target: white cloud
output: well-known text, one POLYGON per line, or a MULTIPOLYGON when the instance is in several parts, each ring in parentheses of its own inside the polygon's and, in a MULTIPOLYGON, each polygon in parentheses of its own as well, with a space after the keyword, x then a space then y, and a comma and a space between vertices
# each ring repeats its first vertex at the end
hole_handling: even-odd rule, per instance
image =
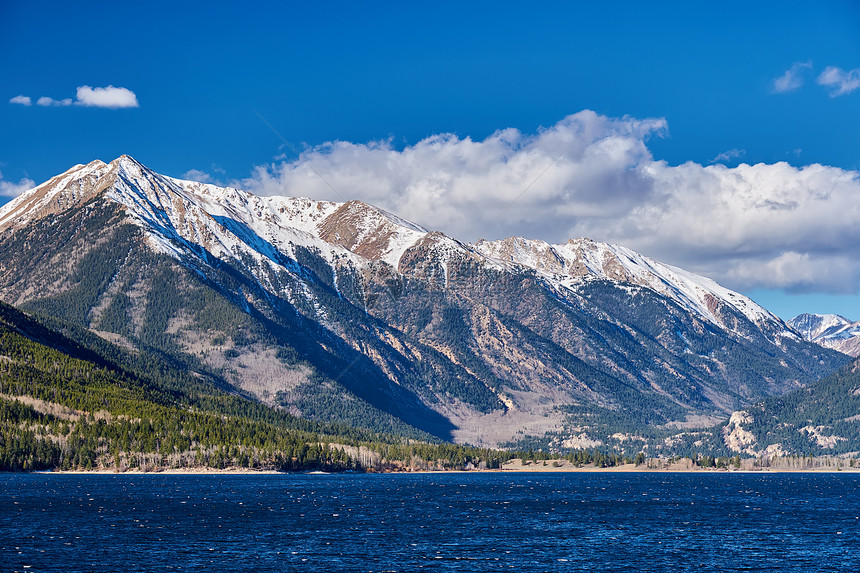
POLYGON ((94 107, 99 107, 112 109, 125 108, 138 108, 139 104, 136 96, 132 91, 122 87, 115 87, 111 85, 101 88, 98 87, 94 88, 85 85, 77 88, 77 99, 75 103, 79 105, 94 107))
POLYGON ((212 164, 209 172, 196 169, 191 169, 182 174, 182 179, 221 186, 235 186, 234 182, 229 184, 226 180, 226 171, 222 168, 215 164, 212 164))
POLYGON ((812 68, 812 61, 805 62, 795 62, 784 74, 773 80, 772 87, 773 91, 777 93, 784 93, 796 90, 802 86, 804 82, 804 71, 812 68))
POLYGON ((648 138, 668 133, 664 119, 609 118, 584 110, 530 136, 515 129, 501 130, 480 141, 448 134, 433 136, 398 151, 389 140, 360 144, 336 141, 305 151, 298 160, 258 167, 250 178, 237 184, 260 194, 279 194, 339 200, 360 199, 465 241, 518 235, 558 242, 580 236, 626 245, 654 258, 705 274, 735 289, 768 288, 838 292, 856 292, 860 275, 860 258, 854 246, 860 242, 860 173, 819 165, 794 167, 786 163, 727 166, 690 163, 674 166, 653 159, 647 145, 648 138))
POLYGON ((852 70, 846 71, 834 66, 828 66, 819 76, 817 82, 821 85, 833 88, 830 93, 830 97, 836 97, 842 95, 848 94, 860 87, 860 68, 856 68, 852 70))
POLYGON ((186 180, 199 182, 204 183, 213 183, 214 179, 212 175, 206 172, 200 170, 194 169, 190 169, 183 174, 182 178, 186 180))
POLYGON ((54 106, 60 106, 60 107, 73 105, 72 99, 68 98, 61 100, 56 100, 47 96, 43 96, 36 101, 36 105, 45 107, 54 106))
POLYGON ((842 293, 853 293, 857 288, 858 273, 856 261, 842 253, 833 255, 822 253, 814 255, 792 251, 787 251, 775 257, 768 255, 759 259, 753 258, 736 264, 726 272, 732 281, 742 284, 750 284, 773 289, 777 288, 797 293, 821 290, 821 285, 828 285, 826 290, 842 293), (761 276, 767 276, 767 284, 761 285, 761 276))
POLYGON ((34 181, 28 178, 22 178, 17 183, 10 181, 6 181, 3 177, 2 173, 0 173, 0 197, 4 197, 9 198, 14 197, 27 190, 34 188, 36 185, 34 181))
POLYGON ((733 148, 717 155, 710 163, 722 163, 734 160, 743 156, 746 152, 745 150, 733 148))
MULTIPOLYGON (((77 88, 76 99, 66 98, 60 100, 46 96, 39 97, 35 102, 37 106, 48 107, 64 107, 74 105, 89 107, 96 107, 112 109, 125 108, 138 108, 139 104, 135 94, 126 88, 111 86, 94 88, 85 85, 77 88)), ((33 101, 29 96, 19 95, 9 100, 10 103, 28 106, 32 105, 33 101)))
POLYGON ((735 288, 778 288, 797 291, 856 292, 860 278, 860 263, 853 247, 860 238, 856 223, 860 214, 858 173, 820 165, 797 168, 786 163, 746 165, 730 168, 719 165, 706 167, 691 162, 677 167, 654 161, 649 167, 656 187, 666 200, 660 205, 646 203, 638 205, 622 218, 599 225, 593 220, 584 221, 575 228, 583 234, 603 233, 610 239, 713 277, 735 288))

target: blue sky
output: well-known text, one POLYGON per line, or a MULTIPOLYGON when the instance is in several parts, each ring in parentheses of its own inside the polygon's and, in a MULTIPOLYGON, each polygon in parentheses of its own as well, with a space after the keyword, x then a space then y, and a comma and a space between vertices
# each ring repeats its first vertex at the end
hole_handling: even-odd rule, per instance
POLYGON ((785 318, 804 311, 841 313, 860 320, 860 261, 851 248, 857 238, 855 172, 860 165, 860 43, 860 8, 853 2, 604 3, 426 3, 256 3, 239 11, 213 3, 150 2, 140 7, 121 3, 42 5, 29 2, 0 2, 0 97, 0 191, 8 197, 31 181, 38 183, 77 163, 129 154, 158 172, 239 185, 258 192, 325 196, 326 188, 305 173, 308 162, 335 187, 339 199, 362 198, 465 240, 519 234, 559 242, 577 234, 628 245, 648 255, 705 274, 746 293, 785 318), (485 177, 482 171, 508 173, 499 180, 485 177), (765 166, 733 172, 740 163, 765 166), (803 169, 815 163, 829 169, 803 169))

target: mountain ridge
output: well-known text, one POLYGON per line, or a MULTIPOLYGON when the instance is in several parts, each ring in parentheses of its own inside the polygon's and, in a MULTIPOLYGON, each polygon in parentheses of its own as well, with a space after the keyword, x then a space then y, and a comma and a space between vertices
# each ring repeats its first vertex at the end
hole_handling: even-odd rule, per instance
MULTIPOLYGON (((549 276, 562 275, 564 281, 593 277, 637 283, 667 295, 684 307, 695 311, 708 320, 720 324, 712 309, 716 301, 734 306, 754 322, 767 321, 779 324, 782 320, 746 297, 722 287, 710 279, 652 260, 624 247, 595 241, 586 238, 570 239, 565 245, 552 245, 543 241, 514 237, 493 241, 480 240, 474 245, 466 245, 441 235, 464 249, 498 263, 516 263, 549 276), (524 256, 523 246, 546 251, 542 257, 524 256)), ((188 200, 188 193, 207 202, 206 206, 221 215, 248 224, 248 204, 252 202, 258 218, 269 208, 268 217, 278 226, 301 230, 327 243, 340 246, 365 260, 374 261, 382 260, 397 269, 404 252, 432 233, 423 227, 361 201, 339 203, 302 198, 260 197, 236 189, 160 176, 162 180, 177 184, 173 191, 188 200), (286 220, 272 220, 275 212, 287 215, 286 220), (223 202, 232 208, 218 209, 223 202)), ((153 173, 129 156, 124 155, 107 164, 98 159, 86 165, 79 165, 20 196, 0 209, 0 232, 11 226, 14 214, 24 210, 32 211, 34 202, 29 196, 47 187, 63 191, 62 184, 74 177, 87 183, 106 169, 107 184, 78 186, 84 188, 83 198, 89 198, 108 188, 115 178, 136 179, 142 173, 153 173)), ((51 203, 69 206, 82 200, 72 192, 53 194, 51 203), (56 195, 65 198, 71 196, 71 200, 63 202, 56 195)), ((140 217, 152 225, 158 218, 154 211, 170 208, 159 194, 156 209, 143 209, 149 215, 140 217)), ((114 195, 114 200, 133 211, 135 198, 114 195)), ((797 336, 789 329, 784 329, 782 335, 797 336)), ((43 212, 52 213, 53 208, 43 208, 43 212)), ((179 210, 185 205, 174 205, 179 210)))

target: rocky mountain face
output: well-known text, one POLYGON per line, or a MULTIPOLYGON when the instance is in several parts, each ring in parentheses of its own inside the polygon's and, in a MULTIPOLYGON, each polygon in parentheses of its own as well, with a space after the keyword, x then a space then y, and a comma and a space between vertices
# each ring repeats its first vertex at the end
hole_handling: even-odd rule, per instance
POLYGON ((795 330, 802 335, 804 339, 839 351, 854 357, 860 356, 860 322, 855 322, 836 314, 814 314, 804 313, 792 319, 787 323, 795 330))
POLYGON ((483 445, 499 445, 531 435, 549 435, 565 446, 612 443, 642 428, 698 426, 717 421, 765 396, 780 395, 833 371, 848 360, 844 354, 807 342, 786 324, 750 300, 709 280, 649 259, 622 247, 577 238, 561 246, 519 238, 465 244, 358 201, 338 203, 283 197, 257 197, 244 191, 163 177, 124 155, 113 162, 77 166, 0 207, 0 298, 8 303, 86 327, 118 345, 163 353, 201 375, 215 375, 264 402, 307 417, 483 445))

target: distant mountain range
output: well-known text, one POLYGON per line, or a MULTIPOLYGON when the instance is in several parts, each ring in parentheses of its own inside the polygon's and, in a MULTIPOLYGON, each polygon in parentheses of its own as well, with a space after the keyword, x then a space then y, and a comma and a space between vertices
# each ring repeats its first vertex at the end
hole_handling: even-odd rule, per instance
POLYGON ((645 430, 659 432, 714 424, 770 396, 780 396, 830 373, 848 361, 846 354, 806 341, 795 329, 747 298, 711 280, 650 259, 620 246, 576 238, 560 246, 518 237, 466 244, 359 201, 340 203, 285 197, 258 197, 244 191, 165 177, 126 157, 76 166, 0 207, 0 299, 26 311, 85 328, 132 352, 158 353, 198 376, 224 380, 238 392, 302 417, 415 436, 426 436, 493 447, 542 436, 560 448, 630 446, 645 430))
POLYGON ((790 320, 788 324, 806 339, 825 347, 834 349, 854 357, 860 356, 860 322, 856 322, 834 314, 812 314, 804 313, 790 320))

